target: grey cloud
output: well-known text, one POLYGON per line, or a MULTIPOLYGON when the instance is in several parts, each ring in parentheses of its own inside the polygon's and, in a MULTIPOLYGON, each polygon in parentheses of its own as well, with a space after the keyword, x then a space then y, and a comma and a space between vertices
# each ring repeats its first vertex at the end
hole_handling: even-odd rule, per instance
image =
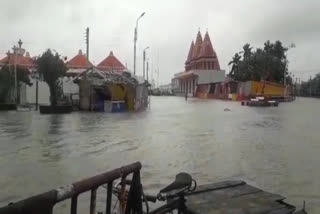
POLYGON ((305 76, 303 69, 312 68, 320 68, 320 64, 316 56, 319 47, 320 21, 318 14, 320 3, 316 0, 303 1, 297 0, 271 0, 267 1, 245 0, 241 1, 225 0, 204 0, 200 1, 186 0, 164 0, 160 1, 140 0, 135 1, 127 0, 114 1, 96 0, 89 1, 85 0, 27 0, 23 1, 17 0, 6 1, 1 0, 0 26, 1 30, 0 45, 0 58, 20 38, 25 42, 24 46, 34 55, 39 55, 48 47, 55 49, 63 55, 70 57, 77 53, 78 49, 85 49, 84 34, 85 27, 89 26, 91 33, 91 44, 90 55, 93 61, 97 63, 107 56, 112 49, 117 57, 132 68, 133 54, 133 30, 137 16, 145 10, 146 14, 139 22, 138 59, 138 73, 142 68, 142 49, 149 45, 148 56, 154 65, 158 64, 158 52, 159 54, 160 82, 165 83, 169 82, 174 73, 182 71, 190 43, 195 37, 200 26, 202 34, 208 29, 211 38, 220 60, 221 67, 228 71, 228 63, 235 52, 240 50, 244 43, 248 42, 254 46, 260 46, 268 39, 273 40, 280 39, 286 44, 293 42, 297 43, 297 48, 289 53, 290 68, 305 76))

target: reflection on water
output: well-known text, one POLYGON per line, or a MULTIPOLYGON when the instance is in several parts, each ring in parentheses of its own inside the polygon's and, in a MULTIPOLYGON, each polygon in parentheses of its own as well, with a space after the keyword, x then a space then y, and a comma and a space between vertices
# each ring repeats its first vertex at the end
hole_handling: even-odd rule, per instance
POLYGON ((155 192, 172 180, 176 173, 183 171, 189 172, 201 183, 230 179, 242 179, 267 190, 287 196, 289 202, 300 205, 305 199, 311 213, 318 213, 320 205, 320 172, 319 168, 320 136, 319 132, 320 122, 317 118, 320 100, 299 98, 293 103, 283 103, 277 108, 255 108, 243 107, 239 103, 214 100, 202 100, 190 99, 186 102, 183 98, 173 97, 152 97, 151 110, 138 113, 111 114, 95 113, 74 113, 67 115, 43 115, 27 112, 0 112, 0 189, 0 205, 66 184, 97 173, 139 160, 143 163, 142 177, 148 192, 155 192), (232 111, 223 111, 227 107, 232 111))

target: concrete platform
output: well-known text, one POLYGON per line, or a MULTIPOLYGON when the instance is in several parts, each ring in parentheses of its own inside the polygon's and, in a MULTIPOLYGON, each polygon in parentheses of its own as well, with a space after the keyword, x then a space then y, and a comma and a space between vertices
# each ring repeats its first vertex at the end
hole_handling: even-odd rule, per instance
POLYGON ((296 208, 293 206, 284 202, 284 197, 280 195, 270 193, 249 185, 242 181, 227 181, 223 182, 199 186, 198 186, 195 192, 186 197, 186 204, 189 211, 194 214, 200 214, 204 213, 209 214, 271 214, 290 214, 294 213, 296 208))

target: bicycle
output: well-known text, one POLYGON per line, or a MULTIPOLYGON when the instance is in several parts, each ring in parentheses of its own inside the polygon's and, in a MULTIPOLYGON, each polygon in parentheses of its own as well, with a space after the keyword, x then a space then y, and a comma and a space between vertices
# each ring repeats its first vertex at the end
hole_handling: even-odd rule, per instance
MULTIPOLYGON (((142 192, 142 200, 145 206, 144 214, 159 214, 172 213, 176 210, 178 214, 184 214, 189 212, 185 204, 186 201, 185 196, 191 194, 195 190, 197 186, 197 182, 187 173, 180 173, 177 174, 174 182, 160 190, 157 196, 153 196, 144 194, 143 188, 141 184, 142 192), (155 203, 158 201, 167 203, 151 211, 149 207, 149 202, 155 203)), ((117 199, 111 213, 124 214, 125 209, 127 201, 128 191, 126 186, 131 184, 131 180, 122 180, 115 183, 112 191, 113 195, 115 195, 117 199), (118 209, 116 213, 115 211, 117 206, 118 204, 118 209)))

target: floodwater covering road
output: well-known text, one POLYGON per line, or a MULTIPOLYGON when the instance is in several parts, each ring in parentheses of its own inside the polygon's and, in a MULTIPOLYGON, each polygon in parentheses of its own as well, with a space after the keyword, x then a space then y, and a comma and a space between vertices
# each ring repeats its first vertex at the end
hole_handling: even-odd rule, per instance
POLYGON ((257 108, 241 106, 239 102, 213 100, 185 99, 181 97, 151 97, 151 109, 144 112, 136 113, 113 114, 76 112, 64 115, 43 115, 33 112, 0 112, 0 206, 42 192, 136 161, 142 161, 142 181, 147 192, 155 193, 162 187, 172 181, 177 173, 183 171, 189 172, 200 184, 230 179, 242 179, 265 190, 287 196, 287 201, 301 207, 303 200, 306 200, 308 212, 313 213, 320 213, 320 121, 319 117, 320 99, 300 98, 291 103, 281 103, 279 107, 267 108, 257 108), (227 107, 231 111, 223 111, 227 107))

